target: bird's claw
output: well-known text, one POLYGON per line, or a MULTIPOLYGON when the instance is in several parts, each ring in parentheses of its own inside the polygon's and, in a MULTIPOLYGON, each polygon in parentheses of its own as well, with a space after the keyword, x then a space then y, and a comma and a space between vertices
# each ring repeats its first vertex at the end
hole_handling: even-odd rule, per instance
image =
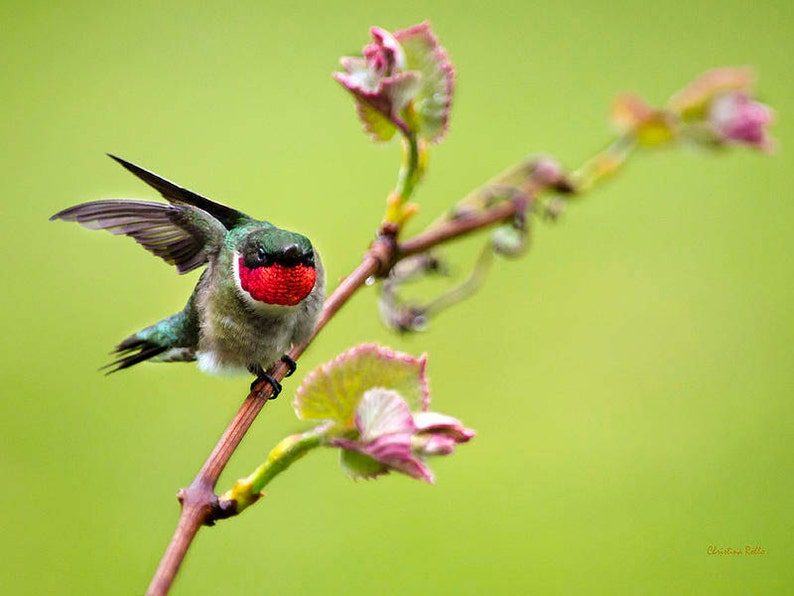
POLYGON ((287 354, 285 354, 281 357, 281 361, 287 364, 289 369, 285 376, 288 377, 292 375, 296 370, 297 364, 293 358, 287 354))
POLYGON ((250 389, 252 392, 260 382, 265 381, 269 383, 272 387, 273 391, 269 399, 273 400, 277 398, 282 390, 282 385, 274 378, 266 372, 260 372, 251 384, 250 389))

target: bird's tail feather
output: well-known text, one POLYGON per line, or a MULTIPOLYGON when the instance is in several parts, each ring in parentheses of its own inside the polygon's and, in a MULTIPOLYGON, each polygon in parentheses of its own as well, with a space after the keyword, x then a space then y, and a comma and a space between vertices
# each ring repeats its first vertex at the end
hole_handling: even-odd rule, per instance
POLYGON ((157 356, 168 350, 170 348, 139 338, 136 333, 123 341, 110 353, 118 357, 114 361, 102 367, 101 370, 110 369, 105 374, 110 374, 130 367, 134 365, 157 356))
POLYGON ((109 369, 107 374, 128 368, 143 361, 154 359, 161 361, 195 361, 195 351, 198 344, 199 325, 194 292, 183 310, 160 321, 124 339, 111 353, 116 359, 102 369, 109 369))

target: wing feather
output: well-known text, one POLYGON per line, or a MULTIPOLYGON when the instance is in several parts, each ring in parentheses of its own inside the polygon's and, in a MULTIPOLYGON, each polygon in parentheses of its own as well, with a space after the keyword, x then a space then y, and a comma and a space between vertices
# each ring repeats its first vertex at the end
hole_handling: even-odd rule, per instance
POLYGON ((158 191, 166 199, 171 203, 194 206, 208 213, 220 222, 227 230, 241 223, 252 219, 248 215, 222 204, 218 203, 174 183, 154 173, 114 155, 107 154, 114 160, 130 172, 158 191))
POLYGON ((219 249, 226 235, 226 229, 220 221, 201 209, 186 204, 166 204, 134 200, 102 200, 80 204, 66 209, 52 216, 51 220, 59 219, 78 223, 89 229, 104 229, 115 235, 125 235, 133 238, 148 251, 177 267, 179 274, 188 272, 205 264, 211 255, 219 249))

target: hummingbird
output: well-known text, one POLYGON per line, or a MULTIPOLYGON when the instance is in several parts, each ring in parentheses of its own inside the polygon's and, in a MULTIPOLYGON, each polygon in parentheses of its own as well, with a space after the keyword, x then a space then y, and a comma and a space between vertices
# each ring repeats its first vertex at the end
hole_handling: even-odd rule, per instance
POLYGON ((169 203, 127 199, 93 201, 73 206, 56 213, 50 219, 76 222, 90 229, 105 229, 113 234, 130 236, 145 249, 175 266, 179 275, 206 266, 183 310, 141 330, 121 341, 111 353, 116 359, 106 366, 109 374, 148 360, 166 362, 197 361, 199 369, 210 374, 252 374, 256 376, 251 388, 264 379, 274 387, 273 398, 277 397, 282 386, 265 371, 280 359, 290 365, 288 375, 294 372, 296 364, 286 353, 291 346, 309 340, 323 304, 325 287, 324 270, 319 256, 307 237, 252 217, 179 186, 141 167, 110 154, 111 158, 159 192, 169 203))

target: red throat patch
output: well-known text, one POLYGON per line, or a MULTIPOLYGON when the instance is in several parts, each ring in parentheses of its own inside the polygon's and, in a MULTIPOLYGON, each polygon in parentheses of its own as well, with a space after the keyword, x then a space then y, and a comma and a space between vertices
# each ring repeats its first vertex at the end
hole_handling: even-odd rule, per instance
POLYGON ((250 269, 245 266, 243 257, 239 257, 238 266, 241 287, 255 300, 269 304, 294 306, 306 297, 314 287, 316 279, 316 272, 315 268, 301 264, 289 268, 276 263, 269 266, 250 269))

